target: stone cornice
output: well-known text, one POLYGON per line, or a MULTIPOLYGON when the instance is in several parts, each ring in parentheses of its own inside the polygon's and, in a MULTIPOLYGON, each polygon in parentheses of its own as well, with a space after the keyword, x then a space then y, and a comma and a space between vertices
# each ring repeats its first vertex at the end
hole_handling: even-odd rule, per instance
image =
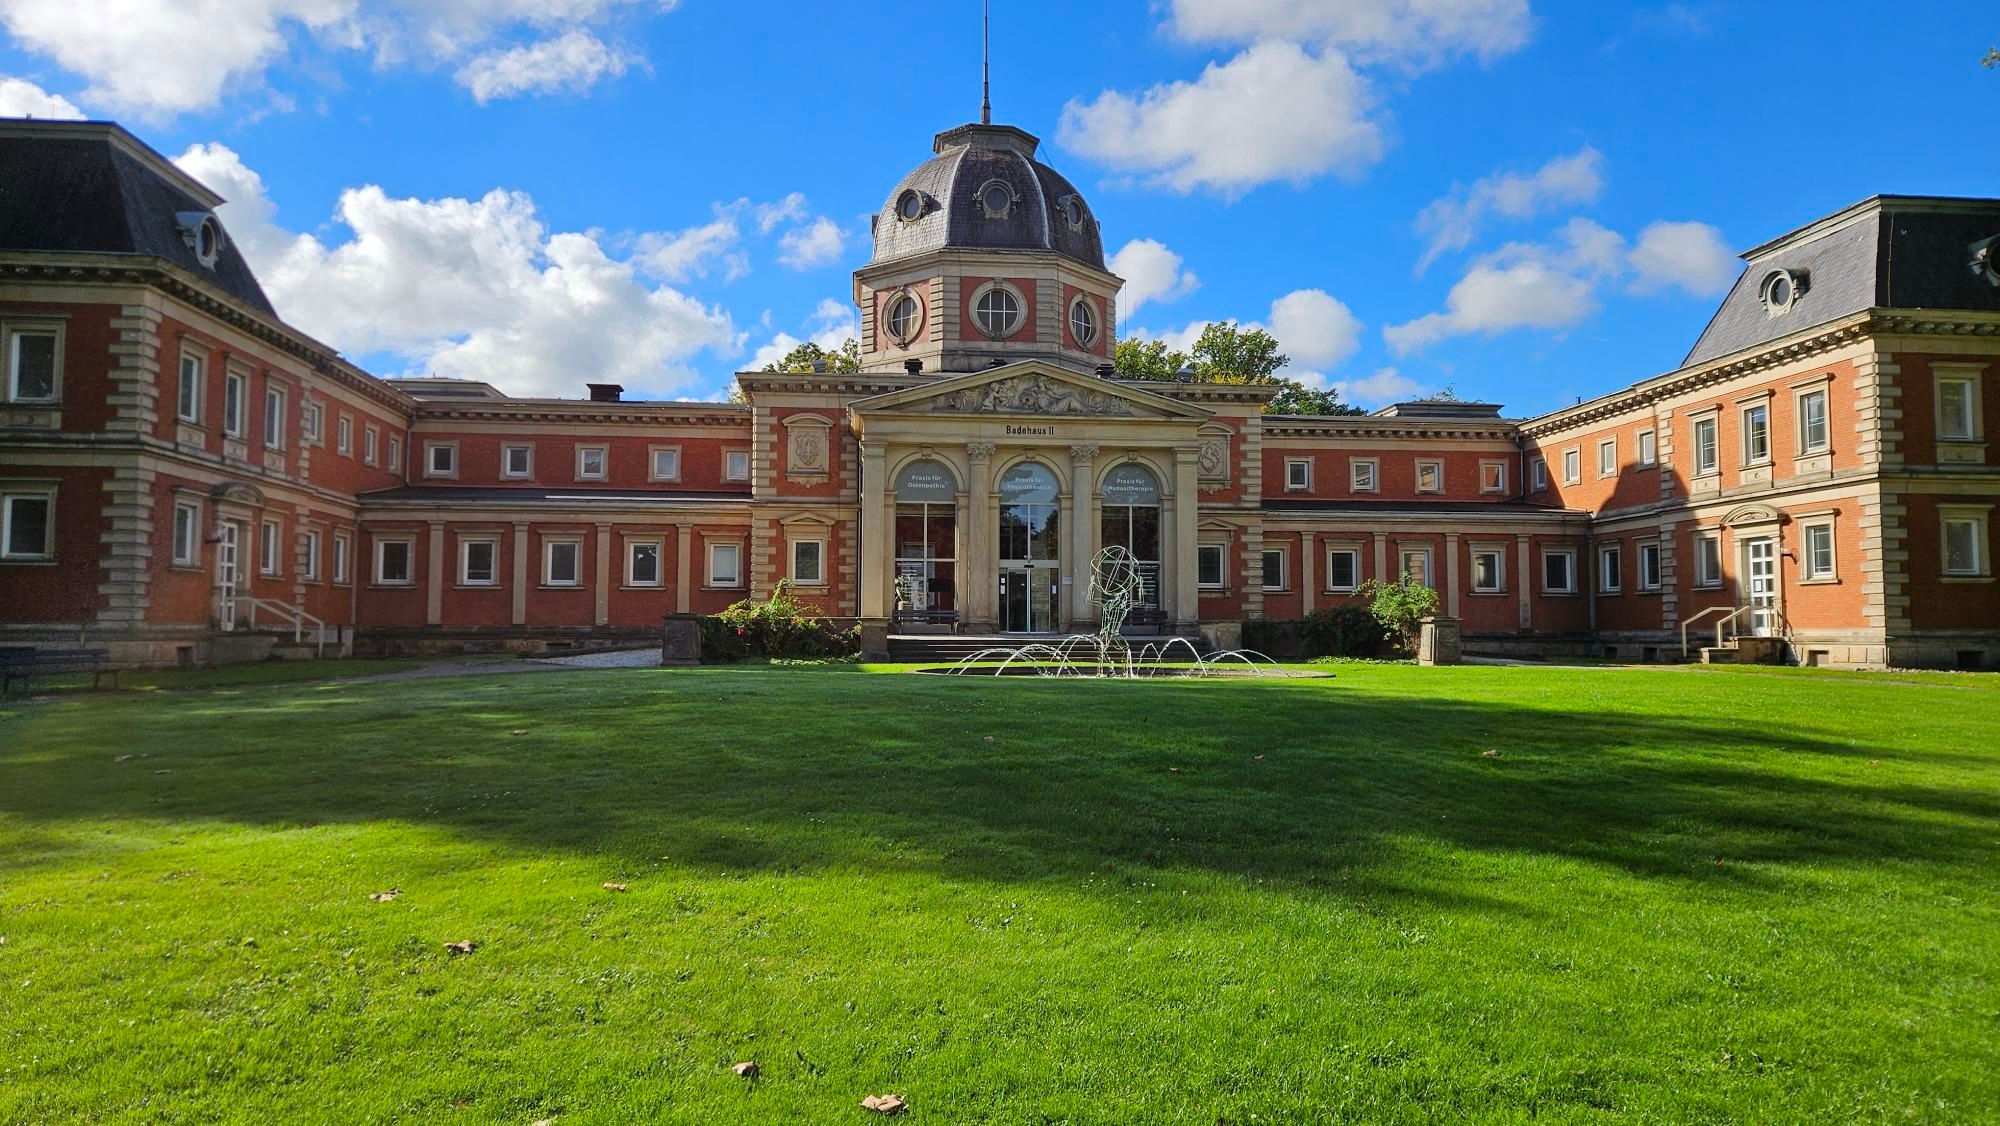
POLYGON ((1518 436, 1518 424, 1505 420, 1396 419, 1373 416, 1267 416, 1262 418, 1262 432, 1267 437, 1320 437, 1406 439, 1414 438, 1515 441, 1518 436))
POLYGON ((607 425, 612 424, 722 426, 739 429, 751 421, 751 409, 745 405, 720 403, 648 402, 598 402, 579 400, 419 400, 413 414, 412 425, 439 421, 584 424, 607 425))
POLYGON ((876 372, 837 373, 833 372, 739 372, 736 377, 747 393, 754 395, 759 392, 826 395, 857 398, 889 393, 938 381, 951 373, 933 373, 913 377, 904 373, 876 372))

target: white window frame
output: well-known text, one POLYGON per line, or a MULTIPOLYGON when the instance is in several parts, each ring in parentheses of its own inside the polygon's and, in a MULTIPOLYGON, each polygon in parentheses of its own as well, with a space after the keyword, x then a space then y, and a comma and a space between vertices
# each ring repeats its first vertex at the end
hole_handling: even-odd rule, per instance
POLYGON ((1724 585, 1721 533, 1717 531, 1698 531, 1692 537, 1695 563, 1694 586, 1699 589, 1717 589, 1724 585))
POLYGON ((581 444, 576 447, 575 460, 575 479, 579 481, 606 481, 609 475, 609 447, 605 444, 581 444), (595 472, 588 471, 587 464, 592 454, 597 458, 597 468, 595 472))
POLYGON ((380 430, 375 426, 364 423, 363 432, 363 439, 362 460, 365 465, 374 466, 378 464, 378 456, 380 449, 380 430))
POLYGON ((1575 485, 1581 482, 1581 452, 1579 446, 1566 447, 1562 452, 1562 479, 1564 485, 1575 485))
POLYGON ((1361 583, 1361 554, 1359 549, 1351 546, 1329 545, 1325 550, 1325 590, 1329 593, 1352 593, 1358 590, 1361 583), (1351 560, 1350 575, 1353 581, 1344 585, 1335 583, 1335 578, 1333 561, 1336 556, 1346 556, 1351 560))
POLYGON ((541 584, 546 587, 567 589, 581 587, 583 583, 583 564, 582 541, 580 536, 546 535, 542 537, 542 559, 541 584), (555 576, 553 564, 555 549, 561 545, 573 550, 573 576, 568 580, 558 580, 555 576))
POLYGON ((1227 545, 1222 543, 1197 543, 1197 584, 1199 589, 1225 589, 1227 584, 1227 545), (1211 551, 1214 555, 1216 580, 1212 582, 1201 581, 1200 577, 1203 572, 1203 560, 1211 551))
POLYGON ((259 537, 257 547, 258 558, 257 563, 259 576, 269 578, 282 577, 283 532, 281 523, 277 520, 265 519, 259 522, 259 537))
POLYGON ((336 432, 336 453, 342 456, 352 456, 353 417, 343 412, 337 419, 336 432))
POLYGON ((751 476, 751 457, 749 449, 724 450, 724 480, 732 482, 749 481, 751 476), (734 467, 740 462, 742 468, 739 473, 734 467))
POLYGON ((343 531, 335 531, 332 536, 332 548, 331 581, 338 585, 346 585, 350 580, 349 569, 352 547, 352 535, 343 531))
POLYGON ((682 460, 682 449, 677 444, 667 446, 650 446, 648 454, 648 480, 655 482, 677 482, 681 480, 682 460), (671 457, 672 464, 670 473, 662 474, 660 470, 660 460, 663 455, 671 457))
POLYGON ((250 381, 245 374, 225 371, 223 431, 228 437, 242 439, 247 425, 247 399, 250 381))
POLYGON ((1642 468, 1652 468, 1657 466, 1657 434, 1653 428, 1643 428, 1637 432, 1636 443, 1637 465, 1642 468))
POLYGON ((201 528, 201 504, 197 501, 176 501, 173 506, 172 524, 170 529, 171 563, 176 566, 198 566, 202 539, 201 528), (183 518, 185 518, 185 544, 183 540, 183 518))
POLYGON ((1710 413, 1691 419, 1691 453, 1694 477, 1707 477, 1719 473, 1719 413, 1710 413))
POLYGON ((1548 467, 1545 457, 1535 457, 1531 463, 1531 471, 1532 491, 1537 492, 1547 491, 1549 486, 1548 467))
POLYGON ((183 347, 179 354, 177 397, 177 420, 197 426, 202 424, 202 407, 205 389, 206 359, 199 354, 183 347))
POLYGON ((1983 410, 1981 380, 1978 375, 1934 375, 1935 415, 1935 427, 1937 439, 1944 442, 1977 442, 1983 437, 1982 414, 1983 410), (1947 398, 1946 386, 1963 388, 1964 417, 1966 425, 1964 431, 1955 433, 1946 431, 1944 405, 1947 398))
POLYGON ((1350 458, 1350 477, 1349 492, 1354 493, 1380 493, 1380 475, 1379 458, 1350 458))
POLYGON ((1502 547, 1475 547, 1471 551, 1471 592, 1483 594, 1497 594, 1506 592, 1506 549, 1502 547), (1479 581, 1479 561, 1482 556, 1491 556, 1494 561, 1494 583, 1483 586, 1479 581))
POLYGON ((624 540, 624 577, 625 585, 629 587, 651 589, 665 587, 665 565, 664 540, 660 537, 637 537, 624 540), (639 580, 636 571, 636 560, 640 547, 649 547, 653 550, 655 574, 651 580, 639 580))
POLYGON ((827 540, 819 537, 810 537, 791 540, 789 553, 790 561, 789 575, 796 586, 824 587, 828 585, 827 566, 827 540), (800 549, 809 547, 817 551, 818 577, 811 579, 802 577, 799 563, 800 549))
POLYGON ((65 329, 61 322, 37 322, 33 323, 10 323, 5 327, 6 397, 8 401, 44 407, 56 407, 62 402, 64 389, 65 329), (20 340, 27 336, 48 336, 52 338, 50 392, 48 396, 23 397, 20 393, 20 340))
POLYGON ((1823 385, 1818 387, 1799 391, 1795 399, 1795 411, 1797 419, 1797 440, 1800 457, 1827 453, 1831 445, 1830 386, 1823 385), (1820 432, 1815 441, 1810 424, 1810 413, 1807 404, 1816 399, 1820 405, 1820 432))
POLYGON ((500 474, 502 479, 516 480, 531 479, 534 474, 534 458, 535 448, 532 443, 511 442, 502 444, 500 474), (513 466, 514 458, 517 453, 522 455, 523 465, 518 470, 513 466))
POLYGON ((57 523, 57 504, 56 489, 51 486, 42 488, 9 488, 0 493, 0 558, 9 561, 45 561, 55 559, 55 542, 57 523), (45 527, 42 547, 37 551, 17 552, 12 550, 14 509, 18 501, 42 501, 46 507, 45 527))
POLYGON ((406 587, 415 585, 415 537, 410 535, 376 535, 373 539, 374 585, 388 587, 406 587), (386 549, 393 545, 401 545, 404 549, 405 574, 400 578, 390 578, 385 574, 386 549))
POLYGON ((425 478, 454 479, 458 476, 458 441, 427 441, 425 445, 424 474, 425 478), (437 456, 440 452, 447 453, 448 466, 441 470, 437 468, 437 456))
POLYGON ((1746 468, 1767 465, 1772 461, 1772 447, 1770 431, 1770 409, 1769 400, 1744 404, 1741 408, 1739 418, 1743 464, 1746 468), (1753 435, 1761 435, 1762 451, 1753 449, 1753 435), (1752 424, 1753 416, 1757 416, 1760 420, 1754 429, 1752 424))
POLYGON ((402 442, 398 436, 392 435, 388 438, 388 463, 387 468, 392 472, 400 472, 402 467, 402 442))
POLYGON ((743 585, 742 544, 736 540, 713 540, 706 543, 705 560, 706 564, 705 581, 708 587, 716 589, 741 589, 743 585), (718 581, 718 552, 727 551, 732 559, 731 569, 733 573, 727 582, 718 581))
POLYGON ((321 533, 314 529, 306 529, 302 535, 304 542, 304 563, 301 577, 303 581, 316 583, 320 581, 320 556, 322 541, 321 533))
POLYGON ((1413 491, 1418 494, 1442 494, 1445 490, 1445 464, 1442 458, 1416 458, 1414 462, 1414 470, 1413 491), (1433 484, 1427 488, 1424 483, 1426 469, 1434 473, 1433 484))
POLYGON ((1601 479, 1617 476, 1619 469, 1618 440, 1614 435, 1596 440, 1597 458, 1597 476, 1601 479))
POLYGON ((1661 544, 1655 540, 1639 541, 1636 550, 1636 589, 1643 593, 1656 593, 1662 589, 1664 577, 1664 558, 1661 544))
POLYGON ((1505 494, 1507 490, 1508 463, 1504 461, 1484 460, 1480 462, 1480 490, 1482 494, 1505 494))
POLYGON ((1599 564, 1597 589, 1600 594, 1614 594, 1622 592, 1622 543, 1600 545, 1598 553, 1599 564))
POLYGON ((1989 537, 1991 506, 1958 506, 1940 505, 1939 509, 1940 525, 1940 571, 1945 578, 1986 578, 1992 575, 1992 562, 1989 537), (1969 543, 1973 555, 1971 568, 1950 568, 1950 529, 1955 524, 1967 525, 1971 529, 1969 543))
POLYGON ((1576 548, 1557 548, 1543 547, 1541 551, 1541 581, 1542 593, 1546 595, 1574 595, 1577 591, 1576 560, 1576 548), (1565 559, 1566 585, 1562 587, 1553 587, 1549 585, 1549 559, 1559 557, 1565 559))
POLYGON ((1287 457, 1285 461, 1285 491, 1310 491, 1312 484, 1313 459, 1301 457, 1287 457))
POLYGON ((302 439, 306 444, 317 445, 323 443, 323 408, 320 403, 308 401, 303 404, 301 417, 302 439))
POLYGON ((1434 564, 1432 551, 1428 546, 1404 548, 1399 546, 1397 550, 1398 568, 1398 577, 1411 573, 1410 560, 1414 557, 1421 561, 1420 585, 1436 590, 1434 564))
POLYGON ((485 587, 498 586, 500 582, 500 543, 498 535, 486 534, 460 534, 458 538, 459 550, 458 582, 460 586, 475 587, 485 587), (470 565, 474 546, 483 546, 490 549, 488 573, 484 578, 475 577, 470 565))
POLYGON ((1262 548, 1260 556, 1260 579, 1263 591, 1281 593, 1289 590, 1288 552, 1281 546, 1262 548), (1278 561, 1278 584, 1274 586, 1269 583, 1269 561, 1274 555, 1278 561))
POLYGON ((1804 583, 1837 582, 1838 573, 1836 521, 1832 516, 1799 521, 1799 551, 1800 581, 1804 583), (1825 559, 1823 569, 1815 557, 1815 538, 1824 535, 1825 559))
POLYGON ((284 389, 267 385, 265 399, 263 444, 268 449, 283 450, 285 443, 285 411, 287 396, 284 389))

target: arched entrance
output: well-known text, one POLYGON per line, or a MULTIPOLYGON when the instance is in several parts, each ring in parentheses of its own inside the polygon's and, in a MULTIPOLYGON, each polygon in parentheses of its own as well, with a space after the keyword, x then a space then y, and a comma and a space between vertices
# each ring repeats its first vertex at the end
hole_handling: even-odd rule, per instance
POLYGON ((1101 488, 1100 548, 1124 547, 1139 563, 1143 587, 1142 608, 1160 609, 1161 541, 1160 482, 1150 469, 1136 462, 1127 462, 1114 467, 1105 475, 1101 488))
POLYGON ((1049 632, 1061 629, 1059 609, 1060 523, 1058 478, 1046 465, 1026 460, 1007 469, 1000 478, 998 578, 1000 628, 1010 632, 1049 632))
POLYGON ((909 462, 897 475, 895 488, 893 613, 903 622, 935 623, 955 621, 959 610, 956 550, 956 507, 958 484, 950 467, 931 458, 909 462))

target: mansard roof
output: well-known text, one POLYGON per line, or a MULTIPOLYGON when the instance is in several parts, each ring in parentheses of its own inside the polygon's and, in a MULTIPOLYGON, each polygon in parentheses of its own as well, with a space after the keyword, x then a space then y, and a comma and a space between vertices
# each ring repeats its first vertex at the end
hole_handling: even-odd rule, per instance
POLYGON ((1076 188, 1059 173, 1035 157, 1039 139, 1013 126, 968 124, 935 135, 933 156, 900 179, 873 220, 874 252, 870 263, 881 263, 944 249, 1050 250, 1101 272, 1108 273, 1098 221, 1076 188), (981 201, 986 188, 997 183, 1005 188, 1012 202, 999 214, 989 211, 981 201), (912 197, 912 215, 901 211, 906 194, 912 197))

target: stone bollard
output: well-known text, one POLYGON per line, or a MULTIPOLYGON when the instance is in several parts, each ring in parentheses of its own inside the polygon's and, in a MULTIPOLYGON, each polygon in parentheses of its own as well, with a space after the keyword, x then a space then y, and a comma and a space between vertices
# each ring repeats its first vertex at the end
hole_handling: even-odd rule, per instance
POLYGON ((701 615, 676 613, 665 615, 662 638, 662 664, 666 666, 687 665, 698 665, 700 661, 700 625, 701 615))
POLYGON ((1461 663, 1461 624, 1459 619, 1433 616, 1421 619, 1417 661, 1421 666, 1455 665, 1461 663))

